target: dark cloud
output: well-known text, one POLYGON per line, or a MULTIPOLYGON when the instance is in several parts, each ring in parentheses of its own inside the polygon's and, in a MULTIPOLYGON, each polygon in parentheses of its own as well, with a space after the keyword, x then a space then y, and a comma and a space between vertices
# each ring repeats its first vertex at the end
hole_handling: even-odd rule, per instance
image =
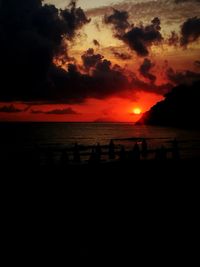
POLYGON ((113 66, 111 62, 105 59, 95 63, 96 65, 91 68, 89 73, 84 74, 79 71, 76 65, 72 64, 69 64, 68 71, 61 69, 56 68, 52 69, 52 82, 53 84, 52 89, 53 93, 51 94, 55 97, 51 98, 48 93, 48 100, 56 103, 58 98, 60 102, 67 103, 79 103, 84 101, 88 98, 93 98, 102 99, 119 93, 131 89, 130 84, 127 78, 123 72, 119 67, 113 66), (60 92, 56 98, 56 91, 60 92))
POLYGON ((200 2, 200 0, 175 0, 175 2, 176 4, 188 2, 200 2))
MULTIPOLYGON (((184 18, 186 19, 191 17, 191 13, 194 16, 199 16, 200 1, 194 0, 189 0, 182 4, 176 4, 174 0, 162 0, 150 1, 152 0, 146 1, 134 1, 128 0, 130 1, 119 1, 115 4, 113 3, 112 7, 118 10, 123 10, 129 12, 129 21, 139 25, 141 18, 145 18, 146 21, 150 21, 156 15, 162 18, 162 24, 167 26, 169 25, 174 27, 172 28, 176 28, 178 24, 182 23, 184 18)), ((87 11, 88 16, 92 16, 94 17, 101 16, 105 16, 105 14, 109 14, 112 12, 112 8, 109 6, 105 6, 103 7, 95 8, 87 11)))
POLYGON ((61 56, 67 58, 67 46, 64 40, 72 40, 79 29, 84 25, 89 22, 81 8, 77 8, 74 1, 64 10, 58 10, 54 5, 42 5, 41 0, 23 0, 19 1, 11 0, 2 0, 0 12, 0 60, 1 77, 0 81, 2 90, 0 92, 0 100, 5 102, 14 100, 21 101, 40 101, 52 99, 54 94, 58 102, 59 98, 58 95, 63 93, 51 87, 56 86, 52 81, 52 69, 56 68, 53 64, 54 57, 61 56))
POLYGON ((94 67, 99 63, 100 63, 103 58, 103 56, 99 54, 95 54, 94 51, 95 50, 91 48, 87 50, 82 56, 83 65, 86 70, 88 70, 93 67, 94 67))
POLYGON ((69 38, 73 38, 77 29, 79 29, 83 26, 91 21, 91 19, 88 19, 85 14, 83 10, 79 7, 78 9, 76 6, 76 1, 71 1, 71 2, 69 5, 69 9, 67 9, 61 10, 60 14, 66 23, 66 29, 67 35, 69 38))
POLYGON ((2 34, 0 35, 1 77, 2 89, 0 92, 0 100, 5 102, 16 101, 20 101, 31 104, 58 103, 80 103, 84 101, 88 98, 96 98, 101 99, 132 90, 132 85, 124 73, 124 70, 117 66, 113 66, 111 62, 105 59, 99 54, 95 54, 94 50, 90 49, 82 56, 83 64, 86 70, 85 74, 81 73, 75 64, 70 64, 67 70, 58 67, 53 64, 54 57, 65 52, 63 45, 63 39, 71 40, 74 36, 77 30, 85 24, 89 22, 80 8, 76 8, 74 3, 64 11, 60 11, 51 5, 46 5, 42 6, 40 1, 34 0, 23 0, 19 6, 15 1, 3 1, 3 7, 0 11, 0 30, 2 34))
POLYGON ((181 41, 180 39, 181 46, 187 46, 189 43, 194 42, 198 40, 200 36, 200 18, 196 17, 192 17, 194 18, 189 18, 189 19, 185 21, 181 27, 181 41))
POLYGON ((93 78, 95 81, 96 86, 99 87, 97 97, 99 93, 105 96, 109 93, 108 92, 112 95, 115 95, 119 93, 123 93, 123 91, 129 90, 131 89, 130 84, 126 76, 121 68, 117 65, 116 65, 112 67, 112 63, 105 59, 102 62, 98 63, 96 67, 93 72, 93 78))
POLYGON ((178 34, 174 31, 172 31, 170 36, 169 37, 167 41, 168 45, 172 46, 176 46, 180 44, 179 43, 180 39, 178 34))
POLYGON ((38 87, 33 90, 28 89, 21 91, 21 94, 6 95, 6 100, 8 101, 19 100, 33 105, 40 104, 46 104, 69 103, 67 104, 81 103, 90 98, 102 99, 117 95, 122 97, 126 97, 128 96, 134 98, 136 92, 141 90, 161 94, 165 93, 168 89, 168 85, 158 86, 154 84, 149 84, 141 81, 134 76, 134 78, 128 79, 123 68, 117 65, 112 65, 111 61, 105 60, 101 54, 95 54, 93 49, 88 49, 83 55, 83 60, 85 69, 85 73, 81 73, 75 64, 69 64, 67 70, 51 65, 49 68, 48 75, 49 79, 42 88, 38 87))
POLYGON ((176 85, 181 84, 179 83, 186 84, 191 84, 196 81, 200 80, 200 73, 195 72, 188 70, 182 71, 175 71, 171 68, 168 68, 166 72, 167 78, 176 85))
POLYGON ((114 9, 113 10, 113 14, 109 15, 105 15, 104 18, 104 22, 107 24, 111 24, 113 27, 116 36, 120 36, 124 35, 125 31, 130 27, 130 25, 128 21, 129 17, 129 15, 127 11, 121 11, 114 9))
MULTIPOLYGON (((125 70, 116 65, 113 66, 112 62, 105 59, 99 54, 95 54, 94 50, 90 49, 84 53, 82 57, 84 68, 84 73, 81 73, 79 68, 74 64, 69 64, 67 70, 57 67, 53 62, 56 57, 68 57, 66 42, 72 41, 78 30, 89 21, 81 8, 77 8, 74 1, 70 5, 66 10, 58 10, 54 5, 42 5, 41 0, 23 0, 19 1, 11 0, 3 0, 0 12, 0 64, 1 76, 0 81, 1 85, 0 96, 0 101, 4 102, 19 101, 30 104, 59 103, 80 103, 89 98, 103 99, 115 95, 124 95, 128 92, 132 97, 136 91, 140 90, 162 94, 168 89, 169 85, 158 86, 154 84, 141 81, 135 77, 133 79, 127 78, 125 70)), ((129 25, 128 20, 128 16, 124 11, 117 12, 115 9, 114 16, 109 18, 109 23, 113 24, 119 38, 126 43, 139 55, 145 56, 148 52, 148 48, 154 43, 163 40, 160 31, 160 20, 156 17, 150 25, 137 27, 129 25)))
POLYGON ((93 43, 94 45, 99 47, 100 45, 100 43, 95 39, 94 38, 93 43))
POLYGON ((90 74, 84 74, 80 73, 75 65, 69 65, 68 73, 60 68, 59 73, 56 68, 54 75, 55 83, 60 87, 59 91, 63 91, 64 94, 63 99, 64 101, 72 104, 85 101, 85 99, 90 98, 102 99, 113 96, 117 95, 123 97, 135 98, 135 92, 141 91, 145 91, 151 93, 156 93, 162 95, 168 92, 172 88, 171 84, 156 85, 156 84, 140 81, 133 73, 131 78, 128 79, 124 71, 120 66, 116 65, 113 66, 111 62, 105 59, 101 59, 90 71, 90 74), (65 90, 66 84, 68 84, 68 91, 65 90))
MULTIPOLYGON (((200 36, 200 18, 196 17, 194 17, 186 20, 181 26, 181 30, 180 35, 178 34, 174 31, 172 31, 170 36, 169 36, 167 40, 167 44, 171 46, 176 46, 180 45, 184 47, 187 47, 188 44, 194 42, 198 40, 200 36)), ((182 1, 185 2, 187 1, 182 1)))
POLYGON ((34 114, 39 114, 54 115, 77 115, 81 114, 75 111, 71 108, 67 108, 65 109, 56 109, 48 111, 36 110, 31 110, 31 113, 34 114))
POLYGON ((7 105, 9 106, 6 105, 1 107, 0 108, 0 112, 3 113, 19 113, 25 111, 23 109, 19 109, 17 108, 13 105, 7 105))
POLYGON ((151 73, 151 69, 155 66, 154 65, 149 59, 145 58, 142 64, 139 69, 140 74, 147 79, 152 83, 155 83, 156 79, 156 76, 151 73))
POLYGON ((149 25, 145 26, 141 25, 137 27, 129 24, 128 19, 129 17, 128 12, 124 11, 119 11, 115 9, 114 8, 113 14, 109 16, 105 16, 104 21, 107 24, 111 24, 113 27, 115 37, 119 38, 121 40, 127 44, 131 50, 135 51, 139 56, 148 56, 149 52, 149 48, 152 44, 156 44, 162 42, 163 38, 160 32, 161 30, 160 24, 160 19, 157 17, 154 18, 149 25))
POLYGON ((134 27, 129 31, 124 34, 121 38, 126 44, 140 56, 148 56, 149 52, 149 48, 152 44, 156 44, 162 42, 163 38, 160 32, 161 29, 160 24, 160 19, 158 18, 154 18, 151 23, 151 24, 146 26, 134 27))
POLYGON ((114 50, 112 51, 116 58, 123 60, 126 60, 124 61, 132 59, 132 56, 130 55, 131 54, 118 52, 114 50))
POLYGON ((165 95, 166 93, 170 92, 173 87, 174 86, 170 83, 163 84, 161 85, 157 85, 152 83, 148 83, 140 80, 136 77, 132 79, 132 89, 136 91, 144 91, 149 93, 153 93, 161 95, 165 95))

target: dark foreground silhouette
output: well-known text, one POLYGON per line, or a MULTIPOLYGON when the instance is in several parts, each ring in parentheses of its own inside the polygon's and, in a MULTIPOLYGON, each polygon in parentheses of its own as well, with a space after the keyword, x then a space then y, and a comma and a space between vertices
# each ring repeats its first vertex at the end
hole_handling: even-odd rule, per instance
POLYGON ((148 149, 147 141, 144 138, 141 143, 137 142, 133 143, 132 149, 127 149, 122 145, 116 145, 112 139, 109 144, 101 146, 98 142, 95 146, 82 146, 76 143, 70 147, 62 149, 54 147, 42 147, 36 146, 30 149, 25 148, 21 147, 15 147, 7 148, 2 154, 3 158, 0 160, 12 164, 17 164, 36 165, 40 164, 41 165, 51 166, 56 165, 64 167, 68 165, 95 164, 101 164, 113 163, 128 162, 144 160, 152 160, 156 159, 159 160, 174 159, 178 159, 179 149, 177 140, 172 141, 172 147, 167 149, 162 146, 162 148, 154 149, 148 149), (165 154, 165 157, 162 156, 165 154))
MULTIPOLYGON (((183 150, 180 143, 177 139, 174 139, 165 143, 159 147, 151 148, 147 140, 143 138, 133 142, 132 148, 125 147, 125 145, 116 144, 112 139, 108 145, 102 145, 99 143, 93 146, 84 146, 76 143, 73 145, 65 148, 53 147, 43 147, 36 146, 29 148, 17 146, 5 147, 1 149, 1 154, 0 162, 1 166, 8 166, 8 168, 17 167, 24 168, 29 167, 33 168, 42 167, 46 167, 50 168, 54 167, 63 169, 72 168, 90 168, 99 166, 100 167, 123 167, 121 168, 131 167, 135 168, 139 166, 144 166, 144 164, 160 164, 160 162, 180 162, 187 159, 182 158, 182 154, 183 150)), ((199 158, 195 156, 189 160, 199 160, 199 158)))
POLYGON ((168 126, 185 128, 192 129, 200 129, 199 110, 200 88, 200 80, 190 85, 181 85, 176 87, 169 93, 165 96, 165 100, 158 103, 142 116, 142 117, 137 123, 137 125, 144 125, 142 124, 151 125, 168 126))

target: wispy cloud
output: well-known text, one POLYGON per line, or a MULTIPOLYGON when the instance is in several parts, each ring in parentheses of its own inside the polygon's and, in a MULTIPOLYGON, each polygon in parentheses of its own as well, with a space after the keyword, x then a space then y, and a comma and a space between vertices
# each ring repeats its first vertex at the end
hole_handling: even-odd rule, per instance
POLYGON ((87 15, 91 17, 102 16, 106 14, 112 13, 113 9, 114 8, 118 10, 123 10, 128 11, 130 15, 130 19, 133 23, 137 23, 141 21, 141 17, 144 23, 149 21, 156 16, 159 16, 164 24, 173 24, 182 23, 185 19, 190 18, 192 13, 192 16, 199 16, 200 2, 199 0, 180 1, 170 0, 159 0, 157 1, 148 1, 144 2, 144 1, 136 3, 132 1, 127 1, 109 6, 102 7, 91 9, 87 11, 87 15))
POLYGON ((77 112, 71 108, 67 108, 65 109, 55 109, 47 111, 37 110, 31 110, 31 113, 34 114, 39 114, 54 115, 79 115, 81 114, 77 112))
POLYGON ((0 113, 16 113, 25 112, 29 110, 30 108, 30 106, 28 106, 23 109, 18 108, 14 105, 12 104, 10 105, 5 105, 0 107, 0 113))

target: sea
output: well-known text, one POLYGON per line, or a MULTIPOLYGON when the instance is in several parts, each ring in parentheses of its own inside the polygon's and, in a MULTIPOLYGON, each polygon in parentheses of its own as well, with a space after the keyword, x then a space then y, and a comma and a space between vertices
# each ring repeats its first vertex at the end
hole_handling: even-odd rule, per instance
POLYGON ((172 146, 172 141, 176 138, 180 150, 181 158, 186 159, 200 159, 200 132, 195 130, 175 129, 177 128, 150 126, 137 126, 132 123, 67 123, 53 122, 49 123, 45 122, 13 123, 12 123, 2 122, 0 125, 0 148, 5 154, 5 151, 10 151, 7 153, 12 153, 12 150, 31 150, 35 147, 40 148, 49 148, 56 149, 57 151, 73 147, 76 142, 81 147, 87 147, 89 150, 98 143, 102 146, 105 146, 109 144, 110 140, 114 141, 116 147, 123 145, 127 150, 131 150, 134 146, 136 142, 140 145, 142 140, 145 139, 148 145, 149 150, 154 150, 162 146, 168 149, 172 146))

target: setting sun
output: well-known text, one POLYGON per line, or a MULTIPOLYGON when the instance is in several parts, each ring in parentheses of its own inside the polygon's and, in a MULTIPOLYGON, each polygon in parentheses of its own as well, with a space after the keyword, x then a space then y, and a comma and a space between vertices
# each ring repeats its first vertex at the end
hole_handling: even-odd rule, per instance
POLYGON ((140 108, 135 108, 134 107, 133 112, 135 115, 140 115, 142 112, 140 108))

